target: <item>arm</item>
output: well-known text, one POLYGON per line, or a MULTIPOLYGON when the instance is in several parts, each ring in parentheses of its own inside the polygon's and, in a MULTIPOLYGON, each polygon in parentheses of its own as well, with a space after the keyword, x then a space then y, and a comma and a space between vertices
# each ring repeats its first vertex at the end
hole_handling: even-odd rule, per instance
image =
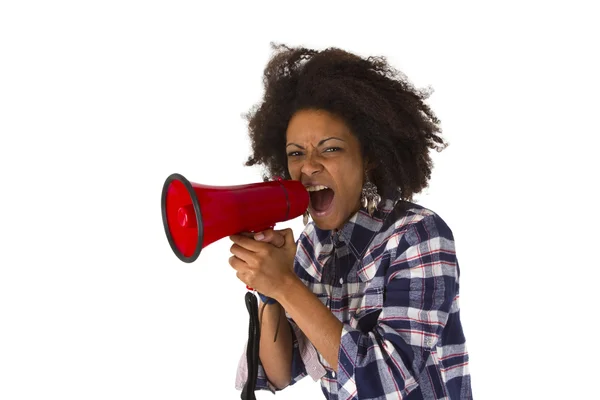
POLYGON ((457 291, 458 269, 452 233, 440 217, 431 215, 407 227, 405 232, 399 237, 394 251, 390 252, 390 262, 385 277, 385 298, 382 311, 372 332, 363 333, 345 324, 341 340, 339 385, 350 393, 355 391, 362 397, 370 397, 371 392, 396 393, 404 397, 420 385, 418 380, 425 367, 432 349, 434 349, 445 326, 457 291), (379 381, 382 388, 377 388, 368 382, 379 381))
MULTIPOLYGON (((255 235, 254 240, 236 234, 230 237, 234 244, 231 249, 233 255, 230 259, 230 264, 238 271, 237 275, 244 283, 277 300, 312 344, 326 359, 333 369, 337 371, 337 362, 342 324, 301 281, 293 271, 293 263, 297 247, 293 239, 293 234, 290 229, 274 232, 273 230, 264 231, 260 238, 255 235), (263 276, 259 279, 259 269, 263 276), (260 289, 263 284, 266 290, 260 289)), ((268 332, 261 332, 260 351, 261 361, 266 362, 265 369, 267 374, 277 380, 278 386, 286 384, 290 381, 285 373, 290 370, 289 366, 292 358, 287 347, 287 335, 282 343, 274 343, 266 337, 273 338, 276 322, 276 311, 265 316, 268 332), (263 342, 266 347, 263 354, 263 342)), ((284 332, 289 333, 289 324, 284 316, 285 323, 280 323, 286 328, 284 332)))
MULTIPOLYGON (((268 305, 261 318, 259 309, 259 318, 263 320, 261 329, 260 350, 258 365, 258 374, 256 384, 256 390, 268 390, 273 393, 296 383, 309 374, 306 370, 304 363, 305 358, 309 359, 316 358, 316 354, 311 358, 311 351, 305 343, 306 339, 296 326, 291 324, 282 310, 279 330, 276 343, 273 342, 275 327, 265 328, 265 324, 270 317, 266 313, 275 313, 273 319, 276 324, 278 317, 275 310, 267 311, 271 308, 280 305, 268 305), (282 345, 282 333, 286 326, 290 334, 289 353, 285 350, 286 345, 282 345)), ((242 390, 248 378, 248 368, 245 350, 239 360, 235 386, 237 390, 242 390)), ((311 371, 311 377, 316 380, 315 375, 320 372, 324 375, 325 371, 311 371)))
MULTIPOLYGON (((273 304, 265 306, 260 302, 259 307, 259 321, 261 333, 260 338, 259 363, 257 389, 268 389, 273 393, 295 383, 307 375, 303 361, 307 357, 306 350, 305 337, 297 329, 296 324, 293 328, 280 304, 273 304), (276 330, 278 335, 274 342, 276 330)), ((280 248, 285 244, 284 235, 279 231, 268 230, 255 235, 243 234, 244 237, 252 237, 256 240, 280 248)), ((236 388, 241 390, 247 378, 246 352, 240 360, 236 382, 236 388)))
POLYGON ((340 343, 340 339, 343 325, 319 299, 296 277, 291 279, 285 284, 286 290, 282 291, 282 295, 277 298, 278 300, 310 341, 323 356, 335 371, 337 371, 338 357, 340 343))
POLYGON ((389 245, 389 267, 385 268, 385 301, 375 329, 366 333, 340 322, 307 288, 302 287, 298 277, 289 273, 287 265, 292 265, 295 248, 276 250, 263 244, 237 237, 232 239, 240 246, 233 246, 232 251, 239 260, 233 259, 232 264, 238 271, 238 277, 248 285, 279 301, 312 343, 328 362, 338 372, 336 376, 340 397, 351 398, 358 393, 360 397, 375 398, 385 393, 408 394, 418 386, 418 379, 432 350, 447 322, 453 300, 457 292, 458 266, 455 255, 452 232, 439 217, 432 215, 408 226, 402 234, 393 236, 398 242, 389 245))
MULTIPOLYGON (((259 357, 269 381, 278 389, 282 389, 287 386, 291 381, 291 375, 292 355, 293 355, 291 327, 286 317, 285 312, 281 305, 277 304, 266 305, 259 321, 261 331, 259 357), (276 341, 273 340, 275 336, 277 330, 277 337, 276 341)), ((261 302, 260 309, 264 306, 261 302)))
MULTIPOLYGON (((274 385, 276 389, 282 389, 290 384, 292 377, 292 371, 293 341, 291 327, 286 317, 284 308, 278 303, 266 305, 261 303, 258 308, 263 312, 259 312, 260 336, 260 344, 259 357, 265 371, 267 379, 274 385), (274 341, 276 332, 278 337, 274 341)), ((285 237, 274 230, 266 230, 259 235, 253 236, 264 243, 269 243, 278 248, 282 247, 285 243, 285 237)))
POLYGON ((399 240, 394 250, 390 252, 389 266, 385 275, 385 298, 382 311, 373 330, 365 333, 346 324, 342 324, 306 289, 292 281, 279 300, 318 350, 336 370, 340 398, 352 398, 358 394, 360 398, 370 398, 392 393, 405 396, 418 386, 418 379, 425 366, 430 353, 446 324, 457 289, 458 269, 451 231, 438 216, 429 216, 408 227, 405 233, 397 236, 399 240))

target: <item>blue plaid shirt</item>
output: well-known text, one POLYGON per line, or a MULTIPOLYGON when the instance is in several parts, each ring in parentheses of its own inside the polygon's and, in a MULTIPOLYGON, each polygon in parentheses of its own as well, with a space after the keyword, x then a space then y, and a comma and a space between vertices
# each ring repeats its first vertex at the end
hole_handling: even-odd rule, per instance
MULTIPOLYGON (((371 216, 362 209, 338 232, 320 230, 312 221, 300 235, 294 269, 299 278, 343 324, 337 375, 287 314, 293 332, 292 385, 307 375, 320 382, 325 398, 332 400, 395 399, 472 399, 468 354, 459 313, 459 268, 452 231, 436 213, 414 203, 388 200, 371 216)), ((263 367, 259 364, 257 389, 277 390, 266 378, 263 367)), ((236 386, 240 390, 247 375, 244 354, 240 361, 236 386)))

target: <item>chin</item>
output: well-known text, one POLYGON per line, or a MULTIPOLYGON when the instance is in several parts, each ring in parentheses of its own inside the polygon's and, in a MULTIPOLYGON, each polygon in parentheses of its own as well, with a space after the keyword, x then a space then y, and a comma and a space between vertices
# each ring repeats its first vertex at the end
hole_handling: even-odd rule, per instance
POLYGON ((322 230, 333 230, 341 228, 344 222, 344 220, 338 215, 329 215, 320 217, 316 215, 311 212, 311 217, 318 228, 322 230))
POLYGON ((330 222, 331 221, 321 221, 313 219, 314 222, 317 227, 322 230, 333 230, 337 229, 338 225, 338 224, 330 222))

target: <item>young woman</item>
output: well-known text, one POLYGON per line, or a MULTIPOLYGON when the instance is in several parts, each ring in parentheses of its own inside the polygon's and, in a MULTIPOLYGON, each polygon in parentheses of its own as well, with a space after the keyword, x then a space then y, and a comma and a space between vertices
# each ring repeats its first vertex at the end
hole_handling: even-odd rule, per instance
MULTIPOLYGON (((322 51, 278 46, 264 73, 265 91, 263 101, 248 114, 252 153, 246 165, 264 165, 269 177, 277 176, 301 181, 310 193, 309 222, 296 242, 291 230, 261 232, 253 237, 233 235, 230 262, 242 282, 259 292, 261 299, 261 332, 257 389, 281 390, 308 375, 320 383, 326 399, 468 399, 472 397, 466 345, 459 313, 459 268, 452 231, 438 214, 412 202, 413 195, 426 188, 432 169, 430 149, 442 150, 446 145, 440 134, 439 120, 425 103, 428 94, 417 90, 381 57, 363 58, 334 47, 322 51)), ((239 364, 237 386, 240 390, 247 376, 245 355, 239 364)))

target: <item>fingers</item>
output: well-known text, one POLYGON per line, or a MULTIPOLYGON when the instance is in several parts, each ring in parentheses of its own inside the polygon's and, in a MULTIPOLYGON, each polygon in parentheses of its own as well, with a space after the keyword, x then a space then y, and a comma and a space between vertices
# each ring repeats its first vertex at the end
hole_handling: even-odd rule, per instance
POLYGON ((265 230, 267 231, 260 232, 254 235, 255 240, 274 245, 276 247, 281 247, 285 244, 285 240, 284 236, 279 233, 279 231, 269 230, 265 230))
POLYGON ((236 276, 240 281, 249 286, 249 277, 246 271, 237 271, 236 274, 236 276))
POLYGON ((284 241, 285 244, 290 245, 294 245, 295 243, 293 232, 293 230, 289 228, 288 228, 280 231, 278 232, 283 235, 284 241))
POLYGON ((265 244, 257 241, 251 237, 247 237, 243 235, 233 235, 229 237, 232 242, 243 248, 252 252, 258 252, 264 248, 265 244))
POLYGON ((231 246, 230 251, 234 256, 248 264, 250 264, 254 262, 255 258, 255 253, 235 243, 231 246))
POLYGON ((256 233, 244 232, 237 235, 232 235, 230 238, 233 242, 245 248, 254 252, 258 252, 264 249, 264 247, 256 246, 249 240, 244 240, 244 238, 253 239, 257 242, 268 243, 276 247, 281 248, 287 243, 293 243, 294 241, 292 229, 287 228, 282 230, 276 230, 270 229, 256 233))
POLYGON ((232 267, 234 269, 239 272, 247 268, 247 264, 243 261, 235 256, 231 256, 229 259, 229 263, 232 267))
POLYGON ((289 239, 292 243, 294 241, 293 230, 289 228, 285 229, 280 231, 284 236, 287 242, 289 239))
POLYGON ((231 256, 229 259, 229 263, 233 268, 236 272, 236 277, 242 282, 248 286, 252 286, 252 284, 254 273, 249 267, 247 263, 240 259, 235 256, 231 256))

